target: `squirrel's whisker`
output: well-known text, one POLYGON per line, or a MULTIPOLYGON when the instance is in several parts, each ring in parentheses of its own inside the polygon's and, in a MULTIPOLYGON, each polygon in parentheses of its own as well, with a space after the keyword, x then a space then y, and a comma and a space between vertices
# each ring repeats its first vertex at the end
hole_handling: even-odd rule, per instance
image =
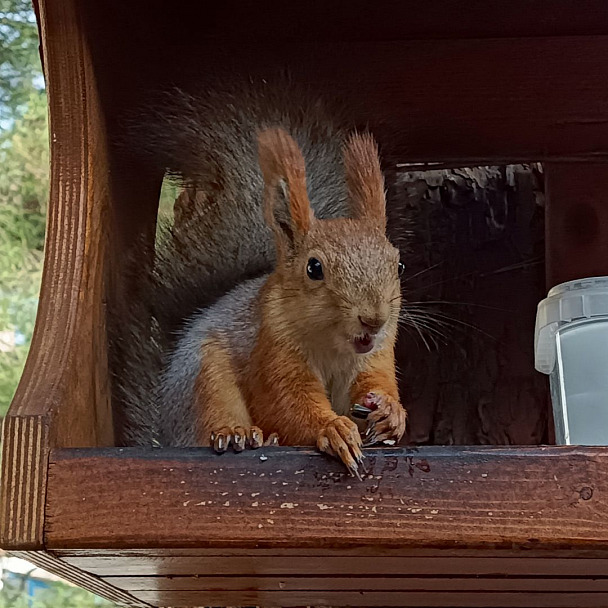
POLYGON ((406 281, 410 281, 431 271, 437 268, 441 265, 445 263, 445 260, 442 260, 414 274, 409 276, 405 276, 404 279, 406 281))
POLYGON ((465 328, 470 329, 494 342, 498 341, 495 337, 476 326, 467 322, 436 311, 430 312, 413 309, 408 314, 417 314, 426 319, 431 320, 435 323, 456 330, 465 331, 465 328))
POLYGON ((429 353, 431 350, 419 326, 415 321, 415 320, 410 317, 410 325, 415 328, 426 347, 429 353))
POLYGON ((447 305, 452 306, 473 307, 480 308, 513 314, 515 311, 508 309, 482 304, 472 302, 452 301, 444 300, 410 301, 404 300, 404 305, 418 305, 416 304, 425 305, 447 305))

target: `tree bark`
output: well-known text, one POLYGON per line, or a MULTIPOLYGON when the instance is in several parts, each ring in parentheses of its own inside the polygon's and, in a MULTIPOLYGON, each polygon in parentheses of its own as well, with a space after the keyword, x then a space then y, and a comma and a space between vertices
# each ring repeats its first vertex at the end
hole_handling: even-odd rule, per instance
POLYGON ((547 416, 549 403, 546 379, 534 369, 534 328, 537 302, 544 297, 544 203, 542 173, 540 166, 511 166, 421 171, 399 166, 389 179, 389 209, 392 237, 399 244, 408 267, 403 287, 405 319, 397 348, 403 402, 410 414, 409 441, 415 444, 508 444, 527 445, 547 442, 547 416), (399 204, 390 204, 397 196, 399 204))

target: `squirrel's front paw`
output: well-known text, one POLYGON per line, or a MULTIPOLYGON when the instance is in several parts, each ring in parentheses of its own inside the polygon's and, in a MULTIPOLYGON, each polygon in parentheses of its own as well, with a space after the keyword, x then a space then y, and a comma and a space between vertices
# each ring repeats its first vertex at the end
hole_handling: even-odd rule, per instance
POLYGON ((272 433, 264 443, 263 431, 256 426, 248 427, 236 426, 238 427, 224 427, 210 433, 210 443, 216 452, 220 453, 224 452, 232 445, 235 452, 243 451, 247 447, 252 449, 256 449, 262 446, 273 446, 278 445, 278 437, 276 433, 272 433))
POLYGON ((338 416, 326 425, 322 430, 317 440, 317 446, 321 451, 341 459, 351 473, 361 479, 359 472, 359 468, 364 457, 361 448, 361 438, 357 425, 345 416, 338 416))
POLYGON ((404 435, 406 428, 407 415, 406 411, 398 401, 385 394, 378 392, 372 392, 367 394, 361 404, 371 410, 367 418, 368 425, 364 437, 364 444, 367 445, 388 441, 398 443, 404 435))

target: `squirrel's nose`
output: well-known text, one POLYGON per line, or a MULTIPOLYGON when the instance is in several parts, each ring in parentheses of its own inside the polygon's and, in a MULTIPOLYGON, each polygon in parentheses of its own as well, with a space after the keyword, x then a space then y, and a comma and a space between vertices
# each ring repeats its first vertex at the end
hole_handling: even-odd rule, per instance
POLYGON ((359 320, 365 331, 372 333, 377 333, 381 329, 384 324, 386 320, 378 316, 358 316, 359 320))

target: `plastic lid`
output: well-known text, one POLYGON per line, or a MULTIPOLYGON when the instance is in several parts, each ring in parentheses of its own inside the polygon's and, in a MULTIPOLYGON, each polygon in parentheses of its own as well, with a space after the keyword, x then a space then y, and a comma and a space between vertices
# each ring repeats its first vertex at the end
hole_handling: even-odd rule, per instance
POLYGON ((555 286, 548 292, 548 297, 539 303, 537 311, 535 334, 535 366, 538 371, 549 375, 555 367, 556 355, 555 335, 563 325, 572 321, 588 319, 595 317, 608 316, 608 277, 592 277, 572 281, 555 286))

